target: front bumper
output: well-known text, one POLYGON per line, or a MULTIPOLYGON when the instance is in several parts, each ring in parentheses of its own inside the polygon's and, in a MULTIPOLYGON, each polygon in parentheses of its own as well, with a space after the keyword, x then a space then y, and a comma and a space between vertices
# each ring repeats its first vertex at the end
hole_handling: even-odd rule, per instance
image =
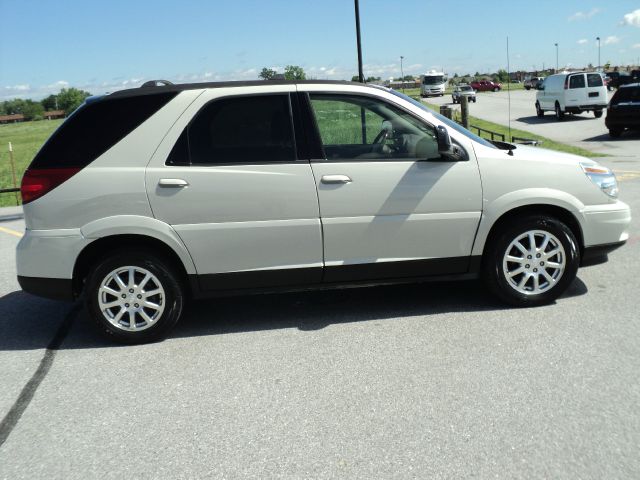
POLYGON ((581 212, 583 220, 582 224, 583 232, 584 248, 582 252, 581 266, 595 265, 607 261, 609 253, 625 244, 629 236, 628 230, 631 220, 631 213, 628 205, 620 201, 604 205, 586 206, 581 212))
POLYGON ((581 258, 580 266, 584 267, 601 264, 607 262, 609 253, 623 246, 626 242, 626 240, 608 244, 598 245, 587 247, 583 250, 581 258))

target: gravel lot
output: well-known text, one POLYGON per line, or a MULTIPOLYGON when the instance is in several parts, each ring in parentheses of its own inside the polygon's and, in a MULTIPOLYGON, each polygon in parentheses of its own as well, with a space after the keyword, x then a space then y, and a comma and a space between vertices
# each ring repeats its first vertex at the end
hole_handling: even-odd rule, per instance
MULTIPOLYGON (((135 347, 118 347, 100 340, 88 324, 84 311, 69 304, 44 300, 21 293, 15 280, 14 251, 23 222, 0 212, 0 387, 0 479, 165 478, 347 478, 351 479, 502 478, 630 479, 640 477, 640 322, 637 293, 640 270, 640 222, 634 217, 629 244, 611 255, 607 264, 582 269, 569 292, 552 306, 532 309, 506 309, 474 282, 384 287, 325 292, 229 298, 195 303, 170 338, 161 343, 135 347), (54 338, 61 324, 70 330, 54 338)), ((619 157, 603 161, 620 171, 622 198, 640 211, 640 158, 619 157)))

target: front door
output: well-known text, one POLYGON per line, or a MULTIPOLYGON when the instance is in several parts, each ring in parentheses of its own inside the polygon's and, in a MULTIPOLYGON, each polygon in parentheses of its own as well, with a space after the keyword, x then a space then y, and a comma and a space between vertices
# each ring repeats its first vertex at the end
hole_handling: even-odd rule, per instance
POLYGON ((435 274, 453 274, 468 272, 472 245, 481 214, 482 196, 479 172, 473 151, 469 148, 467 161, 453 162, 439 156, 434 127, 383 99, 353 94, 328 94, 311 92, 308 96, 324 151, 324 159, 312 162, 319 198, 324 241, 325 271, 324 281, 328 282, 413 277, 435 274))

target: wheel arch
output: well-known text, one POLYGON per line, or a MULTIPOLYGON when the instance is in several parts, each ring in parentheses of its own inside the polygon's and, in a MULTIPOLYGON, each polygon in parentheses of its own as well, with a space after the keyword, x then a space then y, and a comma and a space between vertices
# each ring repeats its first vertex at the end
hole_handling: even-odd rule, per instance
POLYGON ((542 203, 535 203, 514 207, 505 211, 493 221, 482 238, 476 238, 476 242, 481 241, 481 245, 474 245, 474 250, 484 258, 487 250, 488 246, 492 244, 500 231, 503 228, 515 219, 534 214, 551 216, 563 222, 572 232, 576 238, 581 258, 584 250, 584 237, 582 225, 579 220, 570 209, 556 204, 542 203))

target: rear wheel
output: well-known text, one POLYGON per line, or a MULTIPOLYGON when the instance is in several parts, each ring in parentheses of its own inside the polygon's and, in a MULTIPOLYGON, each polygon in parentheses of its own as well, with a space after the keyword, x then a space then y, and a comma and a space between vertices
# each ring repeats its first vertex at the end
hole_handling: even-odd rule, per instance
POLYGON ((538 101, 535 105, 537 117, 542 117, 544 116, 544 112, 541 108, 538 101))
POLYGON ((169 263, 162 258, 143 251, 133 251, 115 253, 104 260, 91 272, 86 283, 86 302, 91 318, 104 335, 119 342, 133 344, 150 342, 163 338, 179 319, 182 311, 184 296, 179 277, 169 263))
POLYGON ((601 118, 603 114, 602 110, 595 110, 594 113, 595 118, 601 118))
POLYGON ((558 102, 556 102, 555 107, 555 116, 557 120, 562 120, 564 117, 564 112, 562 111, 558 102))
POLYGON ((562 294, 573 281, 577 272, 579 261, 578 245, 575 236, 565 224, 552 217, 540 215, 526 217, 504 227, 495 237, 492 245, 488 245, 483 262, 483 275, 490 289, 505 302, 515 306, 536 306, 550 303, 562 294))
POLYGON ((609 131, 609 136, 613 138, 617 138, 621 136, 622 132, 622 129, 612 128, 610 128, 609 131))

